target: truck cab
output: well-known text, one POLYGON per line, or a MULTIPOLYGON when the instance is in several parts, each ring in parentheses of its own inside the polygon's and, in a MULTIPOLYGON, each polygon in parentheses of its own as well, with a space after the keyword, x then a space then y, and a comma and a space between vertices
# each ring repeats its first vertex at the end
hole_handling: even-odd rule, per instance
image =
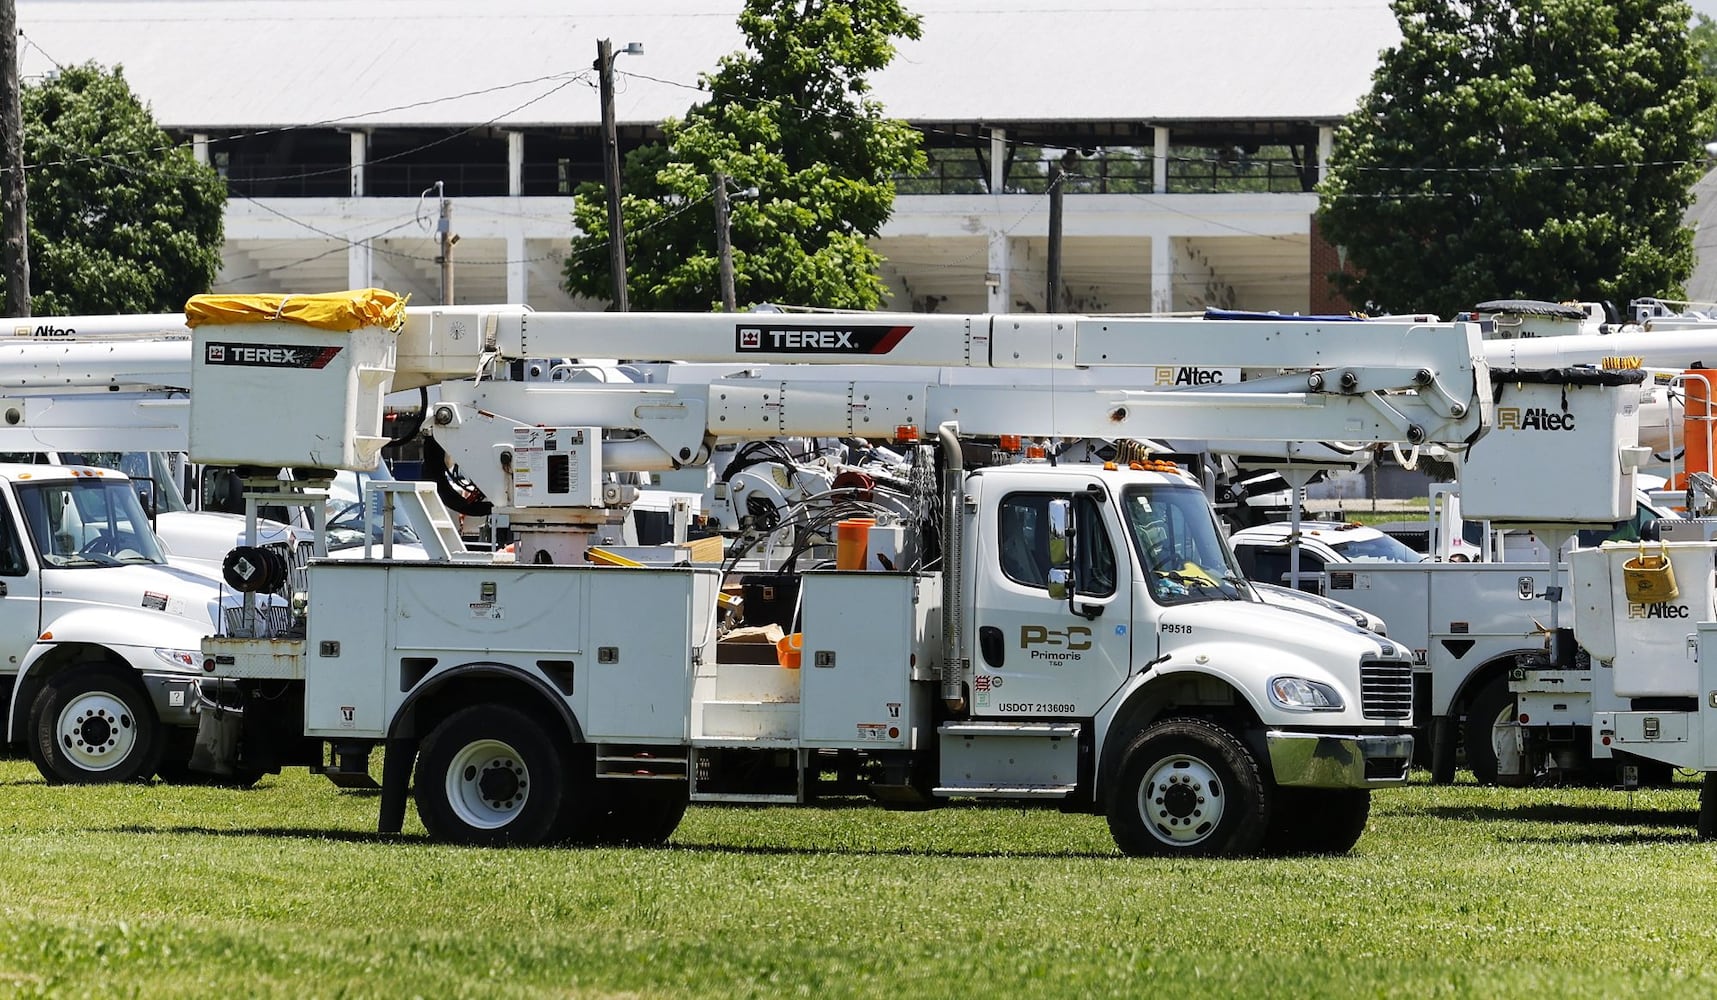
MULTIPOLYGON (((1355 523, 1311 520, 1299 524, 1300 568, 1299 590, 1323 594, 1326 567, 1361 562, 1417 563, 1426 559, 1420 553, 1379 529, 1355 523)), ((1286 523, 1271 523, 1243 529, 1232 534, 1230 540, 1242 572, 1248 579, 1285 586, 1289 584, 1291 551, 1295 540, 1292 526, 1286 523)))
POLYGON ((1083 721, 1097 787, 1068 790, 1104 807, 1122 848, 1147 854, 1259 844, 1229 827, 1247 800, 1244 792, 1186 815, 1138 803, 1139 788, 1171 787, 1177 775, 1195 774, 1238 790, 1251 767, 1280 814, 1276 834, 1345 850, 1363 825, 1364 789, 1404 782, 1410 753, 1411 661, 1408 651, 1373 633, 1264 603, 1245 579, 1201 488, 1179 472, 1020 465, 978 470, 967 479, 965 503, 974 521, 967 543, 974 637, 971 716, 975 719, 1083 721), (1057 567, 1056 510, 1065 503, 1069 549, 1057 567), (1315 818, 1298 812, 1314 800, 1327 814, 1315 818))
POLYGON ((0 690, 8 707, 7 743, 25 749, 50 782, 95 782, 149 778, 163 765, 170 772, 189 760, 202 688, 197 652, 202 634, 223 624, 223 594, 218 580, 190 569, 169 564, 153 533, 133 481, 118 472, 101 468, 0 464, 0 690))

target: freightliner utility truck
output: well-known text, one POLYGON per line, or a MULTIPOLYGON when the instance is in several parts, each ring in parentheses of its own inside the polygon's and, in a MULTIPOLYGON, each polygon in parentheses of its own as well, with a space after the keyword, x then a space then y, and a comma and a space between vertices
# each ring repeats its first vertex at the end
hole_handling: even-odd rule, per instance
MULTIPOLYGON (((190 450, 194 461, 303 468, 370 468, 380 447, 380 401, 385 392, 437 384, 425 452, 460 470, 459 499, 509 521, 516 562, 462 553, 449 529, 436 559, 311 561, 301 615, 284 629, 229 630, 204 642, 204 669, 244 692, 243 725, 222 751, 251 768, 307 763, 350 785, 367 781, 369 753, 383 748, 381 830, 401 829, 409 784, 430 835, 455 842, 663 841, 690 802, 805 803, 835 793, 924 806, 952 797, 1046 802, 1103 815, 1127 854, 1229 854, 1265 850, 1347 850, 1364 829, 1371 790, 1407 779, 1413 665, 1409 650, 1373 633, 1262 604, 1242 579, 1200 486, 1167 464, 977 466, 1001 435, 1381 441, 1467 445, 1489 426, 1490 381, 1468 324, 1325 324, 1287 319, 1242 324, 1072 316, 537 314, 509 306, 385 311, 349 294, 309 324, 279 321, 280 302, 190 303, 196 337, 190 450), (724 636, 723 566, 592 566, 591 533, 631 499, 608 474, 699 465, 720 442, 785 436, 890 442, 907 461, 904 509, 836 527, 836 569, 818 568, 817 524, 807 522, 805 559, 771 564, 794 630, 780 658, 737 657, 724 636), (548 383, 517 378, 523 359, 616 355, 694 362, 665 384, 548 383), (1157 365, 1273 367, 1283 375, 1234 386, 1148 392, 1157 365), (844 528, 888 536, 886 568, 840 569, 844 528)), ((429 523, 448 523, 420 483, 391 495, 429 523)), ((858 478, 824 495, 873 495, 877 485, 858 478)), ((258 554, 259 579, 279 571, 258 554)))

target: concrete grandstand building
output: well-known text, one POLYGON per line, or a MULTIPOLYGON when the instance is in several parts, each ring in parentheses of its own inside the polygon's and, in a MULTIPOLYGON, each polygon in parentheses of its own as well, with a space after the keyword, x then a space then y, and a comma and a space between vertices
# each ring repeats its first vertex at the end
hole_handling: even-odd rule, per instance
MULTIPOLYGON (((559 285, 571 233, 571 190, 603 176, 596 48, 601 39, 644 47, 614 60, 620 150, 659 138, 659 122, 699 101, 698 75, 743 44, 735 22, 740 0, 118 0, 17 0, 22 75, 28 80, 86 60, 119 67, 162 125, 222 172, 230 187, 220 291, 301 291, 382 285, 428 303, 441 300, 437 185, 452 214, 455 302, 524 302, 540 309, 601 309, 607 302, 570 299, 559 285)), ((1312 233, 1313 189, 1329 154, 1333 128, 1366 91, 1378 52, 1399 38, 1385 0, 1222 0, 919 0, 924 29, 872 83, 887 112, 921 128, 932 163, 924 176, 902 177, 893 216, 876 241, 895 309, 967 312, 1045 310, 1049 163, 1079 152, 1063 201, 1063 311, 1172 312, 1215 306, 1296 312, 1336 309, 1323 278, 1340 259, 1312 233)))

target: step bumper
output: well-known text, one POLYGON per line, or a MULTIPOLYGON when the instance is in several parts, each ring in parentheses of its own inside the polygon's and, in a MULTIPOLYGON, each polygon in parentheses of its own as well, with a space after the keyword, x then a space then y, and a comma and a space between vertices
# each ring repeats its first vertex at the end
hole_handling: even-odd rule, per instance
POLYGON ((1413 754, 1413 737, 1406 734, 1376 735, 1305 733, 1269 730, 1266 739, 1272 770, 1279 785, 1301 787, 1338 788, 1372 788, 1405 784, 1413 754))

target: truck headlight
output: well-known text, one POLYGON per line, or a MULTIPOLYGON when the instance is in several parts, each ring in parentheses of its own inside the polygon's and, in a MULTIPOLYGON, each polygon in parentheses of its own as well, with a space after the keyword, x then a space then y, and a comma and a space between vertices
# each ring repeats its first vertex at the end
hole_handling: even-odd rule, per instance
POLYGON ((1328 684, 1292 676, 1280 676, 1271 679, 1267 686, 1269 698, 1276 707, 1294 711, 1338 711, 1344 709, 1344 702, 1336 690, 1328 684))
POLYGON ((198 665, 201 659, 201 651, 165 648, 155 648, 153 652, 155 656, 175 669, 182 671, 198 669, 198 665))

